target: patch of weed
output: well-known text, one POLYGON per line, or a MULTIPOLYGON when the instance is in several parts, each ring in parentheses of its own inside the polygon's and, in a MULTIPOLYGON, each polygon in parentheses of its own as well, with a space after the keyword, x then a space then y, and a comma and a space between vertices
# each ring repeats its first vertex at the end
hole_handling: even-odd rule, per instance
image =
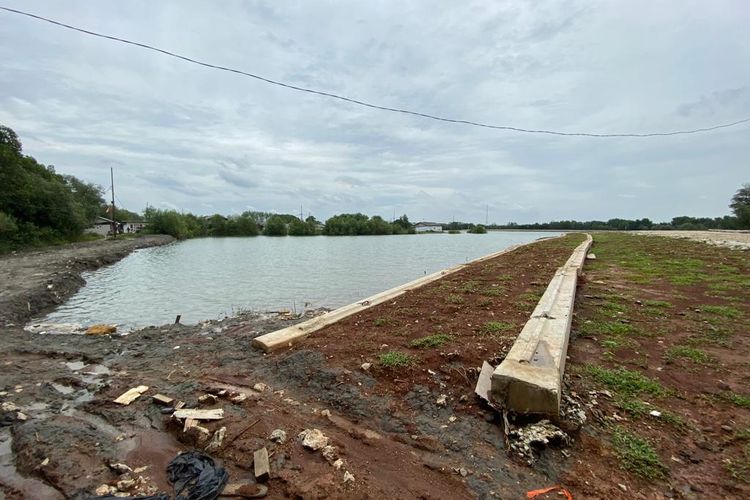
POLYGON ((389 351, 391 352, 384 353, 379 356, 379 361, 382 366, 390 368, 405 367, 412 365, 414 361, 412 357, 405 353, 397 351, 389 351))
POLYGON ((373 325, 377 327, 379 327, 388 326, 392 324, 392 320, 389 318, 382 317, 378 317, 373 321, 373 325))
POLYGON ((603 367, 592 365, 587 365, 585 369, 586 373, 598 382, 614 390, 623 396, 633 397, 639 394, 646 393, 656 396, 660 396, 666 394, 666 389, 658 382, 645 376, 638 372, 625 369, 621 367, 616 369, 608 369, 603 367))
POLYGON ((732 391, 726 391, 721 393, 721 397, 739 407, 743 408, 750 409, 750 396, 745 395, 736 393, 732 391))
POLYGON ((492 305, 493 305, 493 303, 492 299, 488 298, 483 298, 477 301, 477 306, 482 307, 488 307, 492 305))
POLYGON ((626 470, 647 479, 653 480, 665 477, 667 469, 661 462, 651 443, 647 440, 618 427, 615 430, 612 437, 614 451, 620 460, 622 467, 626 470))
POLYGON ((450 334, 438 333, 432 335, 413 340, 410 344, 410 347, 415 348, 432 348, 439 347, 451 341, 453 338, 450 334))
POLYGON ((742 311, 733 307, 729 306, 709 305, 700 307, 702 311, 727 318, 738 318, 742 316, 742 311))
POLYGON ((660 300, 647 300, 642 302, 645 307, 653 308, 657 308, 661 309, 666 308, 670 308, 674 306, 670 303, 671 302, 660 300))
POLYGON ((665 356, 666 360, 669 362, 673 361, 678 358, 683 358, 688 359, 696 363, 703 364, 710 362, 713 358, 705 352, 699 349, 692 347, 679 345, 673 347, 668 350, 665 356))
POLYGON ((499 286, 491 286, 487 288, 486 288, 481 291, 481 294, 486 296, 491 297, 501 296, 504 292, 504 291, 503 287, 499 286))
POLYGON ((464 294, 475 293, 479 290, 477 281, 471 281, 471 280, 466 282, 456 289, 457 291, 464 294))
POLYGON ((489 322, 485 323, 481 330, 481 333, 490 335, 494 335, 509 331, 514 329, 514 325, 506 322, 494 321, 489 322))
POLYGON ((458 305, 463 304, 465 303, 465 299, 461 296, 456 294, 449 294, 446 300, 448 303, 458 305))

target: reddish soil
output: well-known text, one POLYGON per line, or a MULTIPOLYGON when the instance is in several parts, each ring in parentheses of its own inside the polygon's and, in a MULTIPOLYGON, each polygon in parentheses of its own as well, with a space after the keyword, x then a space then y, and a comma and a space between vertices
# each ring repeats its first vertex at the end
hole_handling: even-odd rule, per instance
POLYGON ((586 396, 593 389, 609 389, 614 397, 596 396, 592 421, 573 450, 574 465, 563 476, 563 481, 577 493, 577 498, 750 498, 750 342, 750 259, 747 251, 713 248, 701 243, 653 237, 594 234, 595 261, 585 267, 585 281, 579 289, 573 330, 575 339, 570 343, 568 371, 572 374, 570 390, 586 396), (617 456, 621 452, 611 438, 616 428, 649 440, 664 467, 662 477, 648 479, 622 469, 626 463, 617 456), (657 381, 667 391, 663 395, 644 393, 618 396, 617 390, 593 376, 590 367, 623 368, 657 381), (628 325, 623 333, 613 335, 607 325, 628 325), (643 412, 631 405, 640 402, 649 404, 643 412), (662 413, 658 418, 647 413, 654 409, 662 413))

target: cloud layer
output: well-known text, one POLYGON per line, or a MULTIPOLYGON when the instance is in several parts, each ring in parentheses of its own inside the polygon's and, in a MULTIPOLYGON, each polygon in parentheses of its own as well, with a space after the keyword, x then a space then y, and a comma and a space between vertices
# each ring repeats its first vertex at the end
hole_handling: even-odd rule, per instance
MULTIPOLYGON (((750 125, 700 135, 641 139, 604 139, 540 136, 481 129, 379 111, 289 90, 0 12, 0 122, 17 130, 29 155, 89 181, 109 185, 109 166, 115 167, 118 200, 137 211, 147 204, 205 213, 235 213, 250 209, 311 213, 322 219, 341 211, 384 215, 407 213, 411 219, 484 221, 487 205, 491 222, 649 217, 658 221, 677 215, 723 215, 732 194, 744 182, 750 182, 750 125)), ((5 4, 88 29, 139 41, 212 63, 233 67, 275 79, 393 107, 496 124, 584 132, 647 132, 703 127, 750 117, 750 5, 742 0, 718 2, 382 2, 356 3, 296 2, 69 2, 5 0, 5 4)))

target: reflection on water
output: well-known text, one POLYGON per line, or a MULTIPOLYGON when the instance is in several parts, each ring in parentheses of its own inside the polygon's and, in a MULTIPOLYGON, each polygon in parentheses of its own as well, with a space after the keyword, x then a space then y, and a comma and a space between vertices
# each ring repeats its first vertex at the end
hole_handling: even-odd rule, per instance
POLYGON ((215 319, 242 310, 259 311, 324 307, 335 308, 422 276, 502 249, 513 244, 527 242, 549 234, 517 232, 491 232, 483 235, 457 234, 404 235, 400 236, 204 238, 136 251, 114 265, 84 274, 87 284, 67 302, 43 320, 56 323, 115 323, 121 325, 120 330, 170 322, 180 313, 183 323, 194 323, 206 319, 215 319))

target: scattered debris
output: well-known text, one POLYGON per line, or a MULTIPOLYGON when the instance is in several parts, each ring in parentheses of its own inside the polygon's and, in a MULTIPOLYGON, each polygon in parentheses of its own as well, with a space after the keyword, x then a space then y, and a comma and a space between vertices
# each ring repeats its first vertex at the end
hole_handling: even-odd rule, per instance
POLYGON ((269 455, 267 449, 264 447, 255 451, 253 459, 254 467, 254 474, 257 481, 264 482, 268 480, 270 475, 269 455))
POLYGON ((249 396, 245 393, 242 393, 242 392, 230 397, 230 401, 234 403, 240 403, 246 400, 249 396))
POLYGON ((336 460, 335 460, 332 465, 333 466, 335 470, 339 470, 343 467, 344 463, 344 461, 340 458, 336 460))
POLYGON ((180 409, 175 411, 173 415, 179 419, 213 420, 224 419, 224 410, 220 408, 215 409, 180 409))
POLYGON ((328 463, 331 464, 337 460, 338 458, 336 447, 331 445, 327 445, 322 448, 321 453, 328 463))
POLYGON ((344 484, 351 483, 349 482, 353 483, 355 482, 355 478, 354 477, 349 471, 345 471, 344 473, 344 477, 343 478, 344 484))
POLYGON ((475 393, 484 401, 492 406, 492 403, 490 398, 491 386, 491 378, 494 368, 486 361, 484 361, 475 387, 475 393))
POLYGON ((125 464, 121 463, 110 463, 109 466, 110 468, 119 474, 124 474, 128 473, 133 472, 132 468, 125 464))
POLYGON ((510 441, 510 448, 517 453, 531 464, 536 460, 536 453, 550 444, 566 445, 569 441, 568 435, 548 420, 543 420, 517 429, 510 430, 508 434, 510 441))
POLYGON ((441 394, 436 401, 436 404, 439 406, 446 406, 447 396, 448 395, 442 394, 441 394))
POLYGON ((320 450, 328 444, 328 439, 319 429, 304 429, 298 436, 302 441, 303 446, 314 451, 320 450))
POLYGON ((662 413, 660 411, 656 410, 652 410, 649 412, 649 416, 650 415, 657 418, 660 417, 661 417, 662 413))
POLYGON ((132 388, 124 393, 114 400, 114 402, 123 405, 128 405, 134 401, 138 398, 145 392, 150 388, 144 385, 136 387, 132 388))
POLYGON ((321 416, 329 418, 331 415, 331 414, 330 410, 326 409, 321 411, 321 416))
POLYGON ((104 335, 116 333, 117 329, 116 325, 99 324, 95 324, 86 329, 85 334, 88 335, 104 335))
POLYGON ((536 490, 528 491, 526 495, 527 499, 532 499, 544 494, 554 491, 559 490, 565 496, 567 500, 573 500, 572 494, 565 488, 559 485, 550 487, 536 490))
POLYGON ((257 383, 253 386, 253 390, 257 391, 258 392, 263 392, 267 390, 268 390, 268 386, 266 384, 262 383, 257 383))
POLYGON ((164 395, 160 394, 155 394, 157 395, 152 396, 152 400, 156 403, 165 406, 170 406, 174 403, 174 399, 164 395))
POLYGON ((211 452, 216 451, 221 448, 224 439, 226 435, 226 427, 223 426, 215 432, 212 437, 211 440, 205 448, 206 451, 211 452))
POLYGON ((190 451, 181 454, 174 458, 167 467, 167 473, 169 481, 174 487, 177 498, 215 498, 221 493, 229 479, 229 475, 223 467, 217 465, 212 458, 199 452, 190 451))
POLYGON ((366 362, 361 365, 361 369, 364 371, 368 371, 371 368, 372 364, 366 362))
POLYGON ((200 403, 213 404, 217 402, 218 401, 218 397, 216 395, 212 394, 204 394, 198 398, 198 402, 200 403))
POLYGON ((281 444, 285 443, 287 439, 287 435, 285 431, 281 429, 276 429, 271 432, 271 433, 269 437, 270 440, 279 444, 281 444))
POLYGON ((268 487, 262 484, 252 483, 230 483, 225 486, 220 496, 225 496, 247 498, 262 498, 266 496, 268 491, 268 487))
POLYGON ((596 256, 594 253, 589 253, 586 255, 586 259, 589 260, 596 260, 597 257, 596 256))

